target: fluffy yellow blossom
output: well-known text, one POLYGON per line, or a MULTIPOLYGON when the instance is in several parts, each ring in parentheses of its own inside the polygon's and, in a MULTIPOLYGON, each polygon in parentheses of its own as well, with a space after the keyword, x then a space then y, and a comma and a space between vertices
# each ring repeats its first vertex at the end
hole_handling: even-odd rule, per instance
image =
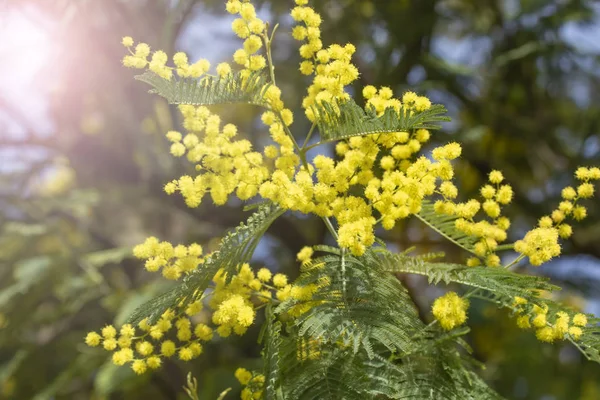
POLYGON ((435 300, 432 307, 432 311, 435 318, 439 321, 441 326, 446 330, 450 330, 462 324, 466 321, 467 317, 466 311, 467 311, 469 304, 468 300, 460 297, 454 292, 449 292, 435 300))
POLYGON ((238 368, 235 372, 235 376, 238 381, 243 385, 247 385, 250 381, 252 378, 252 373, 247 370, 243 368, 238 368))
POLYGON ((162 364, 162 360, 157 356, 152 356, 146 359, 146 365, 151 369, 159 369, 162 364))
POLYGON ((546 327, 541 328, 536 331, 536 336, 539 340, 543 342, 552 343, 556 339, 554 330, 550 327, 546 326, 546 327))
POLYGON ((139 354, 143 356, 147 356, 153 353, 153 346, 150 342, 146 341, 141 341, 143 342, 138 342, 136 345, 136 350, 139 354))
POLYGON ((560 255, 561 249, 558 241, 559 233, 557 229, 551 228, 536 228, 526 234, 522 240, 515 242, 515 250, 529 257, 530 263, 536 266, 548 261, 554 257, 560 255))
POLYGON ((582 198, 589 198, 593 196, 594 194, 594 186, 590 183, 583 183, 577 187, 577 195, 582 198))
POLYGON ((183 361, 189 361, 193 359, 194 357, 194 352, 188 347, 184 347, 179 350, 178 355, 179 359, 183 361))
POLYGON ((267 282, 271 280, 272 275, 271 271, 266 268, 262 268, 258 271, 257 276, 257 277, 260 281, 264 282, 267 282))
POLYGON ((129 47, 133 46, 134 42, 131 36, 126 36, 122 38, 122 42, 123 46, 128 47, 129 47))
POLYGON ((103 339, 103 348, 106 350, 111 351, 117 348, 117 341, 113 338, 103 339))
POLYGON ((115 337, 117 333, 116 329, 112 325, 108 325, 101 329, 101 331, 102 337, 106 339, 110 339, 115 337))
POLYGON ((147 370, 147 365, 145 361, 146 360, 134 360, 132 364, 132 369, 136 374, 140 375, 146 372, 147 370))
POLYGON ((501 183, 504 179, 503 175, 500 171, 494 170, 489 174, 489 181, 492 183, 497 184, 501 183))
POLYGON ((165 356, 165 357, 169 357, 175 354, 176 350, 176 346, 174 342, 169 340, 165 340, 161 345, 161 354, 165 356))
POLYGON ((125 348, 120 350, 113 353, 112 360, 115 365, 121 366, 126 364, 134 359, 134 354, 132 349, 128 348, 125 348))
POLYGON ((573 326, 569 328, 568 333, 574 338, 572 339, 578 340, 581 336, 583 334, 583 330, 580 328, 576 326, 573 326))
POLYGON ((580 327, 584 327, 587 325, 588 321, 586 315, 581 313, 578 313, 573 316, 573 321, 572 319, 573 324, 580 327))
POLYGON ((88 346, 94 347, 99 345, 101 342, 102 338, 98 333, 94 332, 91 332, 86 335, 85 342, 88 346))
POLYGON ((285 287, 287 284, 287 276, 286 276, 282 274, 276 274, 273 278, 273 283, 275 287, 280 287, 278 288, 285 287))
POLYGON ((527 315, 522 315, 517 318, 517 326, 522 329, 527 329, 531 327, 530 321, 530 317, 527 315))
POLYGON ((297 255, 297 259, 302 262, 309 262, 313 254, 313 250, 312 247, 306 246, 301 249, 301 250, 297 255))

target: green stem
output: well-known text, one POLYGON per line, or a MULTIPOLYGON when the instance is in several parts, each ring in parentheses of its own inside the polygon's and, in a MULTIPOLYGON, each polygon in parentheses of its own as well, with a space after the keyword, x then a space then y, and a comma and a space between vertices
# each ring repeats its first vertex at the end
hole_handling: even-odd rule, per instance
POLYGON ((338 240, 338 236, 336 231, 335 230, 331 221, 328 217, 322 217, 322 219, 324 222, 327 228, 336 241, 338 240))
POLYGON ((272 84, 276 87, 276 83, 274 69, 274 65, 272 61, 271 48, 271 43, 275 32, 278 26, 278 24, 275 25, 272 32, 271 37, 268 36, 268 23, 266 29, 262 36, 265 43, 266 53, 267 57, 270 76, 272 84))
POLYGON ((506 244, 500 245, 496 247, 495 251, 512 250, 514 249, 514 243, 509 243, 511 244, 506 244))
POLYGON ((508 269, 515 265, 520 261, 525 258, 525 256, 524 254, 520 254, 517 258, 507 265, 502 268, 507 269, 508 269))
POLYGON ((313 123, 310 129, 304 142, 302 147, 302 151, 305 151, 306 146, 308 143, 313 133, 316 126, 316 122, 313 122, 313 123))

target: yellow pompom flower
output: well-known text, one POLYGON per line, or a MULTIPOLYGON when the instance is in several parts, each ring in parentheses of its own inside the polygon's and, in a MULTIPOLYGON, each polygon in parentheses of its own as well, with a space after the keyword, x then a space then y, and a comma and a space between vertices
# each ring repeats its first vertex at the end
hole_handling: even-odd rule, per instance
POLYGON ((502 182, 504 178, 502 173, 500 171, 494 170, 489 174, 489 180, 491 183, 498 184, 502 182))
POLYGON ((108 338, 110 339, 105 339, 103 342, 103 348, 106 350, 111 351, 117 348, 117 343, 116 339, 112 338, 108 338))
POLYGON ((140 375, 146 372, 147 370, 147 365, 145 361, 146 360, 134 360, 131 367, 136 374, 140 375))
POLYGON ((511 186, 507 185, 502 185, 498 190, 496 195, 496 199, 498 203, 503 204, 505 205, 510 203, 512 200, 513 196, 513 192, 511 186))
POLYGON ((369 85, 364 87, 362 93, 364 98, 368 100, 369 99, 373 98, 377 93, 377 89, 373 86, 371 85, 369 85))
POLYGON ((297 255, 297 259, 301 262, 305 262, 310 261, 314 251, 313 251, 312 247, 306 246, 301 249, 301 250, 297 255))
POLYGON ((205 341, 210 341, 213 337, 213 330, 208 325, 202 324, 198 324, 194 329, 194 335, 199 339, 205 341))
POLYGON ((108 325, 101 329, 102 338, 103 337, 106 339, 114 338, 116 336, 117 332, 113 325, 108 325))
POLYGON ((125 348, 113 353, 112 357, 112 361, 115 365, 120 366, 124 365, 129 362, 133 360, 134 357, 133 350, 129 348, 125 348))
POLYGON ((446 330, 450 330, 462 324, 466 321, 467 317, 466 311, 467 311, 469 304, 468 300, 460 297, 456 292, 449 292, 434 301, 432 308, 433 316, 439 321, 441 326, 446 330))
POLYGON ((574 326, 573 326, 569 328, 568 333, 574 338, 572 339, 578 340, 581 336, 583 334, 583 330, 581 328, 574 326))
POLYGON ((454 184, 448 181, 444 181, 440 186, 440 191, 444 197, 451 199, 457 198, 458 194, 458 190, 454 184))
POLYGON ((134 42, 131 36, 126 36, 122 38, 122 43, 125 47, 129 47, 133 46, 134 42))
POLYGON ((573 200, 577 195, 577 193, 574 188, 569 186, 570 187, 566 187, 562 190, 561 195, 565 200, 573 200))
POLYGON ((149 369, 157 369, 161 367, 162 361, 159 356, 151 356, 146 359, 146 363, 149 369))
POLYGON ((216 71, 219 77, 223 78, 231 74, 232 72, 231 66, 226 62, 221 62, 223 63, 218 64, 216 68, 216 71))
POLYGON ((532 322, 533 326, 538 327, 536 328, 541 328, 545 326, 546 326, 547 322, 546 314, 544 313, 539 313, 533 318, 532 322))
POLYGON ((170 357, 175 354, 177 348, 174 342, 170 340, 165 340, 161 345, 161 354, 165 356, 166 357, 170 357))
POLYGON ((583 220, 587 215, 587 210, 585 207, 581 206, 575 206, 572 213, 574 219, 578 221, 583 220))
POLYGON ((526 329, 531 327, 530 321, 530 317, 527 315, 522 315, 517 318, 517 326, 522 329, 526 329))
POLYGON ((546 326, 536 331, 536 335, 537 339, 543 342, 550 343, 554 342, 555 338, 555 334, 554 330, 550 327, 546 326))
POLYGON ((153 353, 153 346, 150 342, 146 341, 141 341, 143 342, 138 342, 136 345, 136 350, 139 354, 143 356, 147 356, 153 353))
POLYGON ((481 195, 486 199, 492 199, 496 193, 496 189, 493 186, 489 185, 484 185, 480 190, 481 195))
POLYGON ((273 278, 273 285, 276 287, 281 288, 286 286, 288 281, 286 276, 283 274, 277 273, 273 278))
POLYGON ((235 378, 243 385, 247 385, 250 381, 252 378, 252 373, 247 370, 243 368, 238 368, 235 372, 235 378))
POLYGON ((589 179, 589 171, 587 168, 583 167, 579 167, 576 171, 575 173, 575 177, 579 180, 584 180, 584 181, 589 179))
POLYGON ((573 324, 577 326, 584 327, 586 326, 588 322, 586 314, 578 313, 573 316, 573 321, 572 319, 573 324))
POLYGON ((272 274, 270 270, 266 268, 262 268, 258 271, 257 276, 257 277, 260 281, 264 282, 267 282, 271 280, 272 274))
POLYGON ((179 359, 180 359, 183 361, 189 361, 193 359, 194 357, 194 352, 189 347, 185 347, 181 349, 180 348, 178 355, 179 359))
POLYGON ((590 198, 593 196, 594 192, 594 186, 590 183, 582 183, 582 184, 578 186, 577 191, 578 196, 582 198, 590 198))
POLYGON ((90 332, 86 335, 85 342, 88 346, 95 347, 99 345, 101 341, 102 338, 98 333, 94 332, 90 332))

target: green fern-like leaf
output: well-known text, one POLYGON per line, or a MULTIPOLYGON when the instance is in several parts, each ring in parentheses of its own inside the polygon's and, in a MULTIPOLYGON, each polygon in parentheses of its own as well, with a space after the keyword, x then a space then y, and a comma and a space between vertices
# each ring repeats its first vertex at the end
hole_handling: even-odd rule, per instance
MULTIPOLYGON (((302 286, 319 283, 328 278, 330 283, 317 291, 307 303, 290 300, 284 302, 275 309, 275 315, 294 314, 294 310, 308 304, 310 308, 290 321, 285 330, 280 330, 273 319, 267 333, 267 349, 263 352, 265 371, 271 396, 279 395, 286 399, 358 399, 371 398, 394 399, 495 399, 501 399, 470 369, 473 362, 459 350, 460 336, 468 332, 468 327, 444 333, 437 327, 428 327, 420 320, 409 296, 398 280, 388 273, 383 255, 385 250, 367 252, 364 256, 354 257, 339 249, 326 246, 317 246, 316 250, 325 254, 304 265, 304 270, 294 285, 302 286)), ((424 263, 429 257, 415 258, 424 263)))
POLYGON ((167 80, 150 71, 146 72, 134 78, 152 86, 151 93, 156 93, 163 97, 171 104, 208 105, 243 103, 266 106, 267 102, 263 95, 270 85, 265 76, 259 72, 252 73, 249 77, 245 78, 239 73, 230 74, 225 77, 206 76, 199 79, 189 78, 174 78, 167 80))
POLYGON ((444 352, 434 346, 433 350, 413 358, 404 358, 399 363, 383 357, 370 358, 364 350, 356 353, 350 348, 333 344, 321 346, 309 356, 303 356, 298 350, 298 343, 294 341, 294 336, 290 336, 280 341, 279 356, 281 360, 279 393, 287 400, 319 400, 380 398, 384 399, 445 400, 501 400, 500 396, 495 393, 472 371, 466 371, 457 352, 449 351, 444 352))
POLYGON ((502 268, 482 267, 468 267, 460 264, 440 263, 432 263, 417 257, 413 257, 402 254, 396 254, 386 251, 380 251, 381 261, 385 269, 390 272, 410 273, 427 276, 430 283, 436 284, 440 282, 449 283, 454 282, 489 292, 501 299, 503 303, 510 304, 514 303, 514 297, 519 296, 535 303, 539 298, 536 294, 541 291, 550 291, 559 290, 560 288, 549 283, 547 279, 542 277, 518 274, 502 268))
MULTIPOLYGON (((572 317, 575 313, 571 310, 553 301, 539 296, 540 291, 550 291, 561 290, 557 286, 550 284, 546 278, 519 274, 501 268, 481 267, 467 267, 463 265, 442 263, 431 263, 417 257, 411 257, 404 254, 395 254, 385 251, 380 251, 384 268, 390 272, 398 273, 409 273, 427 276, 430 283, 457 283, 477 289, 471 296, 477 298, 494 303, 501 307, 507 308, 516 313, 515 300, 516 295, 525 299, 530 303, 549 308, 548 315, 554 315, 558 312, 565 312, 572 317)), ((576 340, 570 337, 568 340, 581 351, 588 360, 600 363, 600 319, 594 318, 590 316, 588 326, 582 328, 583 334, 576 340)))
POLYGON ((425 199, 422 203, 422 208, 420 212, 414 215, 419 219, 435 231, 456 245, 469 252, 474 254, 474 245, 477 240, 474 236, 469 236, 455 228, 455 222, 458 217, 435 213, 433 202, 425 199))
MULTIPOLYGON (((420 330, 423 325, 405 290, 395 277, 384 273, 378 265, 376 258, 366 256, 358 258, 337 250, 314 260, 312 265, 321 267, 311 268, 296 281, 298 285, 318 284, 319 279, 328 278, 331 282, 329 286, 316 292, 313 298, 311 311, 298 317, 295 323, 299 330, 299 335, 318 339, 326 343, 335 343, 341 341, 358 352, 362 347, 373 358, 376 352, 374 347, 383 346, 391 352, 408 352, 412 346, 411 333, 420 330), (399 303, 407 306, 398 308, 399 303)), ((298 304, 294 301, 288 301, 278 307, 277 312, 289 311, 298 304)))
POLYGON ((421 112, 412 112, 402 108, 397 112, 391 107, 386 109, 383 115, 379 116, 370 108, 365 111, 351 99, 341 103, 333 103, 321 102, 313 106, 313 111, 318 117, 316 122, 321 136, 321 143, 345 139, 355 136, 361 136, 380 133, 389 133, 423 128, 428 129, 440 129, 439 123, 451 120, 442 114, 447 113, 443 105, 434 105, 428 110, 421 112))
POLYGON ((285 400, 281 391, 280 378, 280 356, 279 352, 281 348, 282 344, 281 334, 282 326, 281 322, 277 321, 270 305, 268 304, 266 314, 266 337, 263 352, 265 383, 265 393, 267 399, 285 400))
POLYGON ((247 220, 225 236, 222 241, 219 250, 210 255, 199 268, 184 278, 182 282, 164 294, 155 298, 136 309, 129 319, 129 323, 138 324, 143 319, 147 317, 152 324, 169 308, 181 302, 187 303, 196 299, 207 287, 218 270, 222 268, 226 272, 234 272, 239 265, 248 262, 260 240, 271 224, 285 212, 273 203, 263 203, 247 220))
POLYGON ((588 326, 582 329, 584 334, 576 341, 571 339, 571 341, 585 356, 588 360, 600 363, 600 319, 595 317, 588 317, 588 326))

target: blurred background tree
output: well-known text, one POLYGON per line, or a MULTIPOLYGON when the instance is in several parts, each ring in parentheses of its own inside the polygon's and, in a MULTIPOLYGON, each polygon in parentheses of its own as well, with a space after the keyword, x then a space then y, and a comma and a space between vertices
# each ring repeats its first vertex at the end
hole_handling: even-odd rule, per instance
MULTIPOLYGON (((124 52, 119 40, 126 34, 172 53, 174 49, 189 52, 192 59, 208 58, 213 64, 228 59, 238 44, 229 30, 230 17, 223 13, 223 0, 114 0, 92 1, 58 0, 4 0, 0 5, 0 174, 0 399, 182 398, 186 372, 192 371, 199 381, 200 399, 215 399, 224 388, 235 387, 227 398, 235 398, 237 387, 232 376, 236 366, 259 367, 258 349, 251 334, 236 341, 214 342, 200 359, 190 364, 174 362, 152 375, 137 377, 129 370, 112 366, 102 353, 85 348, 81 342, 86 332, 108 323, 121 324, 138 304, 165 290, 169 283, 151 277, 130 255, 131 247, 150 235, 174 242, 200 243, 210 250, 219 236, 243 219, 242 205, 234 202, 222 209, 205 202, 199 209, 189 210, 180 199, 163 194, 162 184, 189 171, 189 166, 170 156, 164 133, 179 126, 178 111, 147 91, 119 64, 124 52)), ((492 168, 501 168, 518 193, 510 213, 521 216, 512 227, 516 238, 540 216, 552 210, 576 165, 600 165, 600 6, 593 1, 482 0, 324 0, 313 3, 324 18, 324 41, 357 44, 356 63, 362 73, 356 95, 365 84, 388 85, 397 93, 414 89, 447 106, 453 119, 430 145, 456 140, 465 145, 458 173, 465 195, 474 193, 492 168)), ((568 344, 542 345, 530 333, 520 332, 504 312, 475 302, 470 314, 471 340, 475 356, 488 366, 482 374, 498 392, 511 399, 600 399, 600 368, 582 359, 568 344)), ((565 245, 565 257, 540 269, 523 268, 523 272, 544 274, 569 289, 560 296, 575 307, 600 314, 600 208, 590 207, 590 217, 565 245)), ((258 249, 252 262, 277 270, 295 271, 294 257, 300 247, 328 239, 320 221, 279 219, 258 249)), ((442 251, 458 262, 465 256, 413 220, 384 233, 386 241, 400 250, 417 244, 419 251, 442 251)), ((297 49, 289 37, 278 35, 274 53, 287 103, 299 109, 306 80, 297 72, 297 49)), ((254 108, 242 108, 233 113, 222 110, 259 147, 268 144, 254 108)), ((401 276, 427 320, 430 300, 441 292, 413 276, 401 276)), ((286 15, 293 1, 259 1, 265 19, 280 22, 282 31, 289 30, 291 21, 286 15)), ((296 125, 302 133, 307 123, 298 111, 296 125)))

